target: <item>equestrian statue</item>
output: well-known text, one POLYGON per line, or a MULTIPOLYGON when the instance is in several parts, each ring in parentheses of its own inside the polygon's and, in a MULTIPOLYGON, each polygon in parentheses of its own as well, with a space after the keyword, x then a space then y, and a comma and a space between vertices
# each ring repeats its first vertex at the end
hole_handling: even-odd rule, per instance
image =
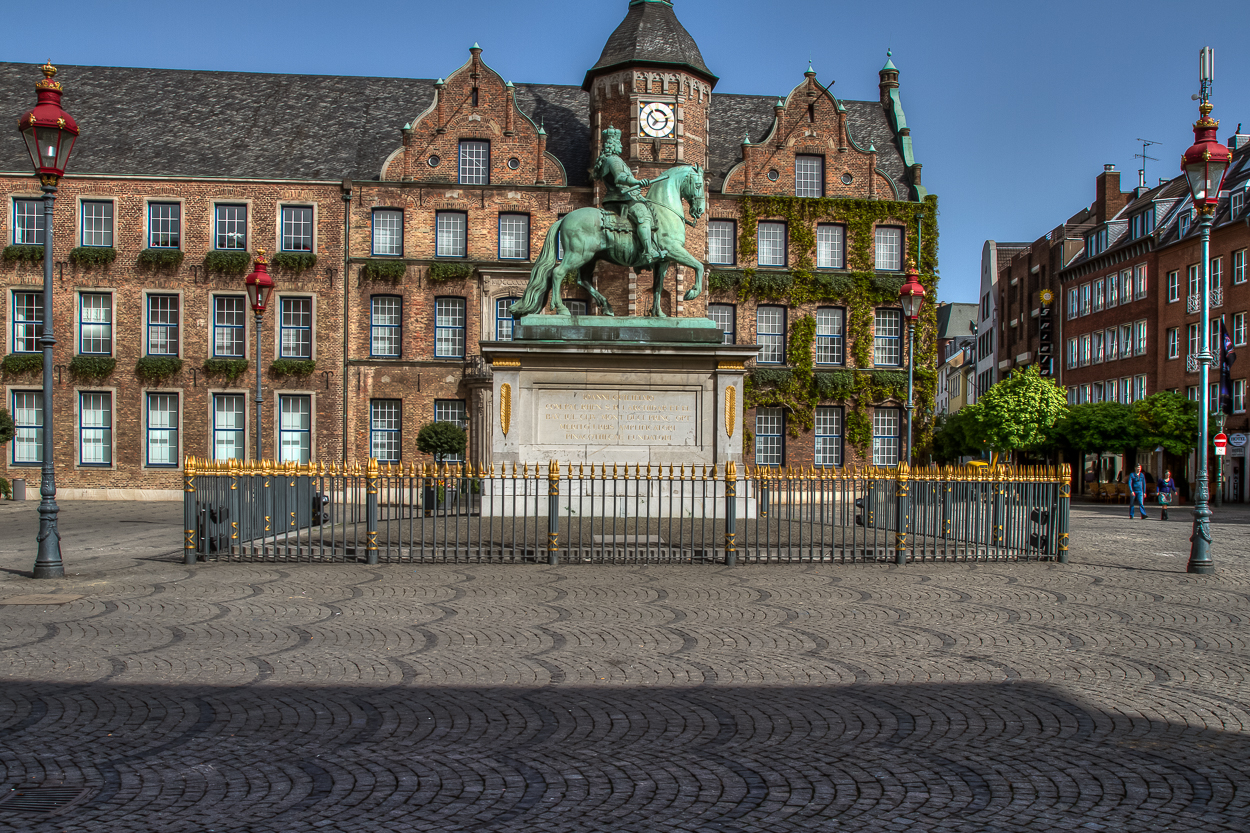
POLYGON ((670 262, 688 266, 696 272, 695 286, 685 293, 685 301, 698 297, 703 291, 704 264, 685 249, 686 225, 693 227, 705 210, 704 171, 697 165, 676 165, 652 180, 636 179, 622 157, 621 131, 611 127, 602 131, 603 149, 592 170, 592 176, 605 184, 604 208, 586 207, 575 210, 553 224, 533 268, 523 298, 511 306, 513 318, 544 312, 549 302, 556 314, 570 314, 560 297, 560 288, 569 274, 576 274, 578 283, 586 289, 605 315, 614 315, 610 305, 591 283, 596 263, 601 260, 636 269, 650 269, 653 275, 654 301, 649 316, 667 317, 661 302, 664 281, 670 262), (689 203, 692 219, 685 218, 683 200, 689 203), (563 261, 557 258, 558 247, 562 247, 563 261))

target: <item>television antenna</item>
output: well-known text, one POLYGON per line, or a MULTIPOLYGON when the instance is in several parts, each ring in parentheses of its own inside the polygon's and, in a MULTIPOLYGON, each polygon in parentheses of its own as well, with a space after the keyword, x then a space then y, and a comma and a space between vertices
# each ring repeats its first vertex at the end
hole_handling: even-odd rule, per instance
POLYGON ((1134 154, 1134 158, 1138 158, 1142 160, 1141 168, 1139 168, 1139 186, 1145 186, 1146 179, 1145 174, 1146 160, 1159 161, 1157 158, 1149 156, 1147 152, 1149 147, 1154 145, 1161 144, 1160 142, 1138 138, 1136 141, 1142 143, 1142 151, 1138 154, 1134 154))

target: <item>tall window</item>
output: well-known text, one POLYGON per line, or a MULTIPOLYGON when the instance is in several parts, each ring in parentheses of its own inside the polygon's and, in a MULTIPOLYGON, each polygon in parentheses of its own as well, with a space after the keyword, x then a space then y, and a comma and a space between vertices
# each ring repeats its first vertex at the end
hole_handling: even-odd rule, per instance
POLYGON ((213 415, 212 436, 214 460, 244 459, 245 397, 241 394, 213 394, 213 415))
POLYGON ((279 395, 279 462, 309 463, 311 451, 311 398, 307 395, 279 395))
POLYGON ((817 309, 816 318, 815 349, 815 363, 820 364, 844 365, 844 310, 840 308, 822 307, 817 309))
POLYGON ((902 269, 902 229, 893 227, 877 227, 875 231, 875 266, 877 270, 897 271, 902 269))
POLYGON ((80 337, 79 352, 83 354, 98 355, 112 355, 112 297, 110 293, 84 293, 80 293, 80 337))
POLYGON ((1105 296, 1105 279, 1099 279, 1094 282, 1093 291, 1093 311, 1098 312, 1104 310, 1105 296))
POLYGON ((1077 288, 1073 287, 1068 290, 1068 320, 1077 318, 1079 314, 1079 292, 1077 288))
POLYGON ((42 294, 38 292, 14 291, 12 295, 12 322, 13 330, 12 353, 35 353, 41 350, 39 339, 42 335, 43 307, 42 294))
POLYGON ((1092 345, 1091 334, 1087 333, 1079 336, 1080 346, 1080 366, 1084 367, 1089 365, 1091 359, 1092 345))
POLYGON ((1187 345, 1188 351, 1187 355, 1194 356, 1199 352, 1200 340, 1200 329, 1198 324, 1189 324, 1187 334, 1187 345))
POLYGON ((20 199, 15 199, 13 214, 13 244, 18 245, 44 245, 44 221, 43 206, 40 200, 20 199))
POLYGON ((81 245, 87 247, 112 247, 114 238, 113 214, 115 209, 112 201, 83 201, 81 205, 81 245))
POLYGON ((105 392, 81 392, 79 396, 79 461, 82 466, 107 466, 112 464, 111 393, 105 392))
POLYGON ((245 308, 246 298, 242 296, 215 296, 213 300, 213 356, 223 358, 242 358, 245 354, 245 308))
POLYGON ((1133 273, 1131 269, 1127 269, 1120 272, 1120 291, 1121 303, 1127 304, 1133 299, 1133 284, 1132 277, 1133 273))
POLYGON ((382 462, 398 462, 401 458, 401 400, 393 399, 376 399, 370 401, 370 456, 382 462))
MULTIPOLYGON (((467 427, 466 409, 464 400, 435 400, 434 417, 436 422, 450 422, 462 428, 467 427)), ((465 459, 463 454, 449 454, 443 456, 442 461, 450 463, 461 463, 465 459)))
POLYGON ((1119 385, 1117 379, 1112 379, 1104 382, 1104 395, 1105 401, 1111 402, 1115 402, 1119 401, 1119 385))
POLYGON ((1103 362, 1104 350, 1104 340, 1102 331, 1095 331, 1092 335, 1092 362, 1096 364, 1103 362))
POLYGON ((215 211, 214 248, 221 250, 247 250, 247 205, 216 205, 215 211))
POLYGON ((1211 258, 1210 265, 1209 287, 1213 289, 1222 287, 1222 257, 1211 258))
POLYGON ((843 268, 845 264, 845 251, 844 247, 845 231, 843 226, 831 224, 818 224, 816 231, 817 255, 817 268, 843 268))
POLYGON ((723 333, 722 344, 736 344, 736 311, 734 305, 726 304, 708 304, 708 317, 719 325, 723 333))
MULTIPOLYGON (((1115 274, 1107 277, 1107 285, 1106 289, 1107 295, 1106 305, 1108 309, 1114 307, 1119 303, 1119 291, 1118 280, 1115 274)), ((1129 299, 1124 298, 1126 303, 1129 299)))
POLYGON ((1075 338, 1068 339, 1067 366, 1070 369, 1078 366, 1079 348, 1079 341, 1075 338))
POLYGON ((1140 320, 1135 324, 1136 332, 1136 355, 1145 355, 1147 350, 1147 344, 1148 322, 1145 320, 1140 320))
POLYGON ((1089 315, 1091 311, 1091 285, 1087 283, 1080 287, 1081 302, 1080 303, 1081 309, 1080 313, 1082 316, 1089 315))
POLYGON ((760 346, 756 362, 766 364, 780 364, 785 362, 786 311, 784 307, 776 306, 758 306, 757 311, 757 342, 760 346))
POLYGON ((900 413, 898 409, 882 408, 876 408, 873 415, 873 465, 880 466, 896 466, 899 459, 899 441, 900 413))
POLYGON ((283 297, 280 303, 280 357, 285 358, 308 359, 312 357, 312 327, 313 321, 312 310, 313 302, 311 297, 283 297))
POLYGON ((1233 402, 1233 410, 1237 413, 1242 413, 1246 411, 1246 395, 1247 379, 1238 379, 1233 381, 1233 388, 1232 392, 1233 402))
POLYGON ((1233 191, 1230 196, 1230 216, 1234 219, 1239 216, 1244 206, 1245 190, 1242 188, 1233 191))
POLYGON ((456 211, 436 212, 436 257, 465 257, 467 246, 467 218, 465 213, 456 211))
POLYGON ((436 357, 464 358, 465 353, 465 302, 464 298, 448 297, 436 298, 435 324, 436 346, 436 357))
POLYGON ((181 241, 181 205, 177 203, 148 203, 148 247, 178 249, 181 241))
POLYGON ((283 206, 281 212, 281 245, 282 251, 293 252, 313 252, 313 207, 301 206, 283 206))
POLYGON ((1134 401, 1141 401, 1147 397, 1147 377, 1143 374, 1134 377, 1134 384, 1135 388, 1134 401))
POLYGON ((1178 301, 1180 293, 1179 286, 1179 270, 1174 270, 1167 273, 1167 301, 1170 303, 1178 301))
POLYGON ((1120 326, 1120 349, 1119 351, 1121 358, 1127 358, 1133 355, 1133 326, 1130 324, 1125 324, 1120 326))
POLYGON ((1195 264, 1188 267, 1188 282, 1189 296, 1195 296, 1199 295, 1200 277, 1199 266, 1195 264))
POLYGON ((12 462, 16 465, 38 464, 42 462, 43 431, 43 393, 38 391, 23 391, 13 390, 12 395, 12 418, 14 425, 14 433, 12 441, 12 462))
POLYGON ((371 297, 371 337, 370 348, 371 356, 378 357, 398 358, 401 354, 402 297, 387 295, 376 295, 371 297))
POLYGON ((529 245, 530 241, 529 228, 530 217, 526 214, 512 213, 500 213, 498 220, 498 255, 501 260, 510 259, 529 260, 529 245))
POLYGON ((759 222, 757 226, 757 260, 759 266, 786 266, 786 224, 777 222, 759 222))
POLYGON ((902 362, 901 343, 901 310, 889 309, 879 309, 875 311, 874 324, 874 364, 880 366, 900 366, 902 362))
POLYGON ((795 196, 800 197, 824 197, 824 178, 823 174, 824 160, 822 156, 806 155, 796 155, 795 160, 795 196))
POLYGON ((146 448, 148 466, 159 467, 176 467, 179 461, 178 416, 178 393, 148 393, 147 400, 146 448))
POLYGON ((1167 359, 1175 359, 1179 357, 1180 347, 1180 328, 1168 328, 1167 335, 1167 359))
POLYGON ((379 256, 403 256, 403 211, 396 209, 374 209, 372 213, 372 254, 379 256))
POLYGON ((459 184, 465 184, 484 185, 489 184, 490 154, 490 146, 488 141, 462 140, 459 144, 459 184))
POLYGON ((1232 253, 1232 281, 1234 285, 1244 284, 1247 278, 1246 261, 1246 249, 1236 251, 1232 253))
POLYGON ((154 356, 177 356, 179 352, 179 295, 157 295, 147 295, 148 306, 147 325, 147 354, 154 356))
POLYGON ((1137 300, 1143 299, 1147 297, 1147 268, 1145 264, 1139 264, 1134 268, 1135 282, 1135 293, 1134 298, 1137 300))
POLYGON ((1119 357, 1117 331, 1116 327, 1106 329, 1104 342, 1106 361, 1111 361, 1115 360, 1119 357))
POLYGON ((1232 337, 1234 346, 1244 346, 1246 343, 1246 334, 1247 312, 1240 312, 1234 314, 1232 318, 1232 337))
POLYGON ((784 417, 782 408, 757 408, 756 415, 755 461, 757 466, 777 467, 783 464, 783 439, 784 417))
POLYGON ((842 407, 818 407, 815 411, 815 466, 820 467, 838 467, 842 465, 842 442, 843 438, 842 421, 842 407))
POLYGON ((736 261, 736 229, 735 222, 731 220, 709 220, 707 232, 708 250, 708 263, 715 265, 733 265, 736 261))
POLYGON ((499 341, 512 341, 514 321, 510 309, 517 299, 513 297, 496 299, 495 306, 495 339, 499 341))

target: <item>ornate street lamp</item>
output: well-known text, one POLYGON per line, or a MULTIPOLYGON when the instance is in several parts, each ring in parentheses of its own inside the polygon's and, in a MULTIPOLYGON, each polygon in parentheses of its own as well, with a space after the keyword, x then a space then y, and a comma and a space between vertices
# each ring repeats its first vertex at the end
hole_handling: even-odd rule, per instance
POLYGON ((255 316, 256 344, 256 357, 255 434, 255 459, 259 462, 263 457, 262 421, 263 395, 262 391, 261 336, 262 320, 276 283, 267 270, 267 261, 263 248, 254 259, 254 271, 247 275, 245 281, 248 299, 255 316))
POLYGON ((907 275, 907 279, 899 291, 900 300, 908 325, 908 343, 909 363, 908 368, 907 425, 906 459, 910 463, 912 452, 912 426, 915 406, 913 393, 914 383, 915 348, 915 329, 925 297, 925 288, 919 281, 919 275, 913 265, 907 275))
POLYGON ((1210 348, 1209 246, 1210 232, 1224 176, 1231 160, 1231 153, 1216 137, 1219 122, 1209 117, 1213 108, 1209 100, 1213 76, 1213 49, 1205 46, 1200 52, 1200 118, 1193 126, 1195 142, 1182 156, 1181 167, 1188 181, 1199 222, 1201 246, 1201 348, 1197 358, 1200 364, 1199 417, 1199 435, 1197 453, 1197 484, 1191 552, 1187 570, 1192 573, 1213 573, 1214 567, 1210 552, 1211 541, 1207 455, 1210 404, 1209 369, 1212 359, 1210 348))
POLYGON ((53 275, 53 209, 59 178, 63 176, 79 130, 73 118, 61 108, 63 86, 54 80, 57 70, 49 62, 41 68, 45 78, 36 83, 37 105, 20 118, 18 126, 30 155, 34 172, 39 177, 43 194, 44 269, 42 325, 40 341, 43 357, 43 436, 40 517, 36 560, 33 572, 35 578, 64 578, 57 519, 59 508, 55 500, 56 491, 54 467, 53 418, 53 350, 54 346, 52 289, 53 275))

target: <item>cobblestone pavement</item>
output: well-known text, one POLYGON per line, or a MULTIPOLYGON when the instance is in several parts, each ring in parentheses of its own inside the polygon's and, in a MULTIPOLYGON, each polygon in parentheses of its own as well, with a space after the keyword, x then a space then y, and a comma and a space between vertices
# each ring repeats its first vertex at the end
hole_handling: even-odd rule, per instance
POLYGON ((215 564, 187 568, 168 557, 179 547, 180 506, 65 502, 61 517, 69 576, 63 582, 30 580, 36 519, 34 502, 0 507, 0 784, 85 787, 82 798, 53 817, 14 812, 0 800, 0 831, 688 831, 1189 831, 1250 830, 1250 510, 1230 507, 1216 515, 1216 576, 1187 576, 1188 514, 1131 523, 1124 507, 1074 507, 1071 564, 612 567, 215 564), (3 603, 31 593, 82 594, 64 605, 3 603))

